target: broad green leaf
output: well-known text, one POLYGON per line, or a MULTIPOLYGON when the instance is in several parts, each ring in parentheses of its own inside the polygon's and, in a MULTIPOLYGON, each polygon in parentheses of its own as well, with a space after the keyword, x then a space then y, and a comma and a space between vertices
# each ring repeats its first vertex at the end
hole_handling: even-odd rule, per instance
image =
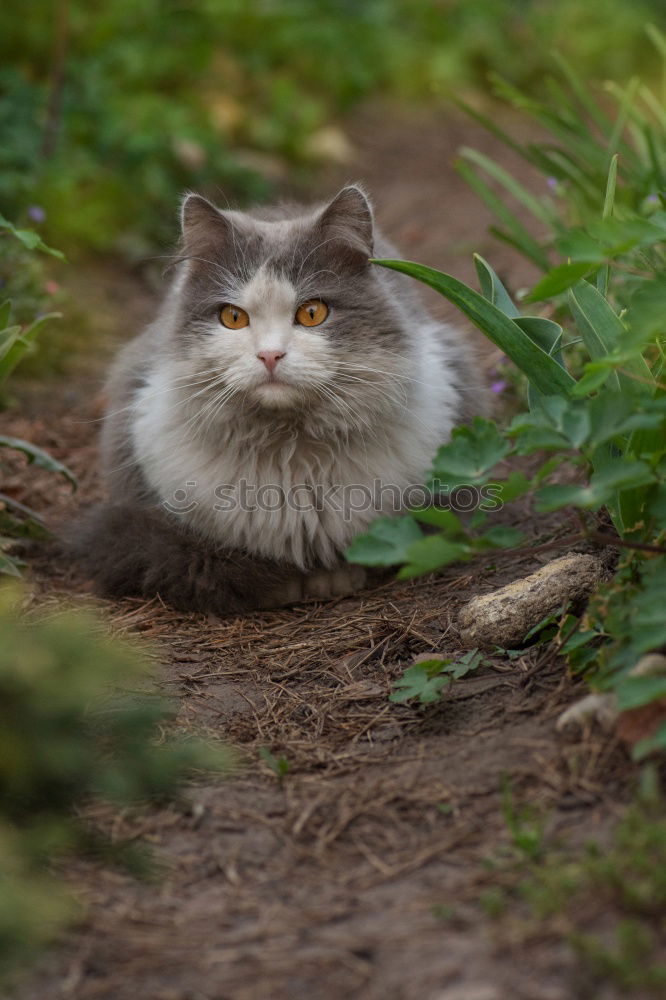
POLYGON ((659 406, 659 400, 654 401, 646 398, 641 407, 642 400, 636 400, 625 394, 604 390, 586 404, 579 404, 587 412, 590 422, 590 432, 586 440, 592 446, 596 447, 620 437, 627 437, 637 431, 644 430, 648 431, 664 427, 666 420, 666 410, 659 406))
POLYGON ((460 485, 479 485, 485 482, 490 472, 510 452, 510 445, 493 422, 477 416, 469 426, 464 425, 453 430, 450 442, 440 447, 434 460, 431 476, 434 484, 440 483, 450 489, 460 485))
POLYGON ((448 540, 441 535, 424 536, 418 541, 413 542, 407 549, 404 559, 405 563, 398 573, 398 579, 408 579, 438 570, 456 562, 468 560, 474 553, 468 544, 448 540))
POLYGON ((404 563, 407 557, 407 551, 413 543, 423 538, 421 531, 415 521, 409 516, 395 518, 380 518, 373 522, 365 533, 354 539, 346 553, 346 557, 350 562, 365 565, 392 566, 404 563))
POLYGON ((587 362, 583 368, 583 375, 578 380, 571 394, 574 398, 583 398, 602 387, 608 380, 612 373, 612 368, 605 364, 601 364, 598 362, 587 362))
POLYGON ((479 254, 474 254, 473 258, 482 293, 488 300, 510 318, 514 319, 519 317, 520 313, 506 289, 495 272, 485 260, 479 254))
POLYGON ((421 704, 427 704, 439 700, 444 689, 453 681, 466 676, 475 670, 484 662, 483 656, 478 649, 472 649, 458 659, 435 657, 415 663, 404 672, 403 676, 396 681, 393 692, 389 697, 390 701, 402 703, 417 697, 421 704))
MULTIPOLYGON (((617 348, 621 346, 626 334, 626 328, 609 304, 596 288, 587 282, 583 281, 569 292, 569 302, 578 329, 592 360, 605 359, 617 348)), ((641 379, 648 379, 651 383, 651 371, 639 354, 633 359, 626 361, 626 368, 641 379)), ((613 373, 610 384, 633 394, 637 385, 626 375, 613 373)))
POLYGON ((534 343, 551 356, 555 358, 562 367, 564 367, 560 349, 563 335, 562 327, 558 323, 543 317, 520 316, 513 321, 530 337, 534 343))
POLYGON ((553 358, 535 344, 513 321, 479 294, 454 277, 417 263, 393 260, 374 260, 378 264, 409 275, 435 289, 456 305, 476 325, 521 369, 540 392, 546 395, 558 393, 567 395, 576 382, 553 358))
POLYGON ((543 277, 525 298, 525 302, 535 302, 545 300, 560 294, 575 285, 580 279, 596 269, 597 263, 588 261, 576 261, 556 266, 543 277))
POLYGON ((637 346, 658 334, 666 334, 666 275, 660 275, 640 285, 630 299, 625 320, 626 324, 637 337, 637 346))
MULTIPOLYGON (((537 440, 543 440, 543 448, 560 447, 579 449, 588 441, 591 431, 590 415, 586 404, 578 401, 568 400, 560 396, 544 396, 539 399, 531 414, 518 415, 511 424, 510 433, 518 433, 521 439, 518 443, 519 451, 524 444, 526 432, 536 432, 537 440), (555 432, 555 437, 550 438, 551 432, 555 432)), ((533 436, 528 436, 528 440, 534 441, 533 436)))
POLYGON ((389 696, 389 700, 395 703, 403 703, 416 698, 422 704, 429 704, 439 700, 443 689, 452 683, 453 678, 442 672, 442 667, 452 661, 438 659, 418 663, 408 668, 401 677, 395 683, 393 693, 389 696))
POLYGON ((532 481, 526 477, 524 473, 513 470, 506 480, 496 482, 487 484, 496 491, 497 498, 503 504, 509 503, 529 492, 532 487, 532 481))
POLYGON ((434 507, 415 509, 411 510, 411 515, 419 522, 438 528, 449 536, 456 537, 465 534, 465 530, 459 518, 451 510, 434 507))
POLYGON ((626 461, 618 459, 592 475, 588 486, 564 485, 545 486, 536 495, 536 506, 539 511, 546 512, 559 509, 565 506, 574 506, 586 509, 598 509, 609 502, 617 491, 644 486, 655 481, 654 473, 646 463, 641 461, 626 461))
POLYGON ((653 676, 628 676, 620 683, 616 689, 619 709, 623 711, 640 707, 658 699, 666 698, 666 676, 651 675, 653 676))
POLYGON ((71 471, 62 463, 55 459, 45 451, 24 440, 0 434, 0 447, 7 447, 22 452, 27 458, 29 462, 49 471, 63 475, 75 490, 77 485, 76 479, 71 471))
POLYGON ((525 539, 525 534, 519 529, 509 525, 497 525, 491 528, 480 537, 479 541, 498 548, 511 548, 521 545, 525 539))

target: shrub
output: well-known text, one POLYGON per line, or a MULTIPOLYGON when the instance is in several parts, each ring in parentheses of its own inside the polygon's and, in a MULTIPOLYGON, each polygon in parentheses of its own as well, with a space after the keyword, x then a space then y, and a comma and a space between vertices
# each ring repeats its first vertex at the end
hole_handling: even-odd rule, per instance
MULTIPOLYGON (((666 257, 663 250, 666 237, 666 118, 650 89, 637 83, 609 89, 618 106, 612 119, 567 66, 565 82, 553 81, 551 102, 539 104, 505 85, 505 93, 514 104, 525 106, 552 133, 555 141, 523 147, 487 121, 486 125, 555 181, 557 198, 534 196, 488 159, 464 150, 461 168, 504 224, 498 234, 546 273, 523 302, 551 301, 549 317, 522 314, 493 270, 480 256, 475 258, 481 293, 431 268, 405 261, 376 261, 425 282, 458 306, 527 377, 529 407, 504 428, 482 418, 456 430, 434 459, 430 489, 496 485, 505 503, 531 493, 538 511, 571 511, 580 528, 577 539, 615 546, 626 553, 616 578, 592 603, 583 622, 566 616, 559 639, 575 668, 583 671, 597 688, 617 690, 621 707, 638 707, 666 696, 666 678, 629 676, 640 655, 666 646, 666 625, 660 605, 666 584, 666 257), (486 178, 490 177, 527 208, 547 232, 537 241, 498 197, 486 178), (506 457, 540 455, 540 465, 531 477, 518 472, 498 481, 496 468, 506 457), (606 510, 612 527, 601 528, 598 515, 606 510)), ((380 519, 349 550, 349 559, 366 564, 401 564, 400 577, 416 576, 495 547, 511 547, 526 541, 517 529, 489 525, 489 514, 477 510, 469 531, 451 510, 426 509, 397 520, 380 519), (440 529, 433 535, 423 536, 419 523, 440 529)), ((637 757, 666 744, 666 722, 634 749, 637 757)), ((666 41, 654 31, 652 36, 666 60, 666 41)))
POLYGON ((48 864, 69 852, 94 850, 98 855, 122 858, 122 852, 86 821, 85 806, 100 800, 129 807, 176 797, 185 779, 195 771, 227 771, 233 760, 231 752, 220 745, 211 747, 187 736, 165 736, 165 726, 173 724, 174 707, 150 688, 151 665, 147 656, 129 644, 103 634, 101 623, 88 615, 61 612, 48 619, 29 620, 18 615, 17 592, 6 585, 0 589, 0 875, 0 973, 6 972, 55 934, 77 910, 70 897, 49 872, 48 864))

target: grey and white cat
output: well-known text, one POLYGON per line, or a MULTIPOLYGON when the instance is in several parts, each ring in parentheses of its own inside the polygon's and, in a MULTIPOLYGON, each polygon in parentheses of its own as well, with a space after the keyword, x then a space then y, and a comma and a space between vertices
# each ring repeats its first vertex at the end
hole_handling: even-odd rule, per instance
POLYGON ((225 613, 347 592, 363 583, 363 571, 345 564, 343 554, 353 537, 382 512, 395 513, 397 495, 423 480, 437 448, 458 422, 483 409, 481 383, 461 334, 428 316, 409 279, 370 264, 370 256, 396 256, 374 225, 370 201, 359 187, 349 185, 327 205, 310 208, 282 207, 251 212, 223 211, 194 193, 182 205, 182 247, 173 284, 153 324, 121 352, 110 377, 102 449, 109 500, 89 514, 79 534, 76 549, 103 593, 159 595, 179 608, 225 613))

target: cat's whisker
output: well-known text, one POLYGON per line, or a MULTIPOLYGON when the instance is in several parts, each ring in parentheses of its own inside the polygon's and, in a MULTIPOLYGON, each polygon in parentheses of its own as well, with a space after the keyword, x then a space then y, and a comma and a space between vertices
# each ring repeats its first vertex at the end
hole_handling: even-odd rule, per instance
POLYGON ((400 379, 406 381, 410 381, 423 386, 428 386, 428 383, 405 374, 397 372, 391 372, 352 363, 336 361, 336 366, 362 372, 367 372, 384 376, 395 379, 400 379))
MULTIPOLYGON (((201 379, 188 383, 186 382, 182 385, 170 384, 154 390, 150 392, 141 391, 140 397, 141 401, 154 398, 168 392, 174 392, 198 385, 204 385, 208 379, 201 379)), ((116 416, 129 411, 135 411, 139 401, 136 395, 131 402, 125 406, 115 410, 106 412, 104 416, 87 420, 79 420, 74 422, 82 425, 99 423, 105 421, 108 417, 116 416)), ((173 377, 172 383, 176 383, 180 379, 190 378, 189 375, 173 377)), ((219 374, 220 370, 218 366, 216 369, 211 369, 209 373, 211 376, 219 374)), ((202 371, 199 375, 206 374, 202 371)))

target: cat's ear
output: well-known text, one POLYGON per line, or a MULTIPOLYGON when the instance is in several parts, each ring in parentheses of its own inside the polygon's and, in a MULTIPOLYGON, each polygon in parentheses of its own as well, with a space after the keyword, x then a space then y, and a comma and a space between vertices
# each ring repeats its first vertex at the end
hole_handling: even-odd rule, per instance
POLYGON ((351 185, 342 189, 324 210, 319 219, 319 225, 330 237, 343 243, 366 259, 372 256, 373 251, 374 233, 373 213, 369 200, 361 188, 355 185, 351 185))
POLYGON ((182 240, 186 253, 193 254, 217 246, 231 236, 231 222, 225 215, 203 196, 191 193, 184 197, 181 207, 181 222, 182 240))

